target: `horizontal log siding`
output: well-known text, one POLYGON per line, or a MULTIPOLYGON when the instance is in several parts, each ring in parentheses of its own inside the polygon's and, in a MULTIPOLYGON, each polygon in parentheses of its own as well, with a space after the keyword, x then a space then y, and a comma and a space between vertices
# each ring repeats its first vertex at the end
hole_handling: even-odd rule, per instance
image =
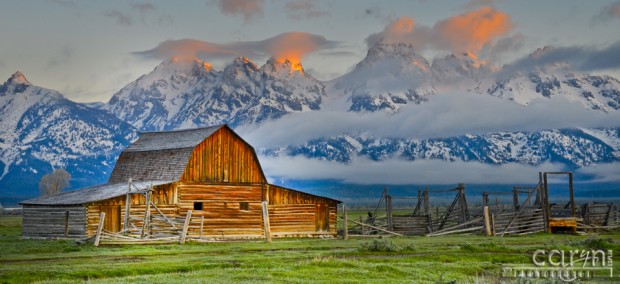
POLYGON ((337 235, 337 202, 329 199, 320 197, 274 185, 268 185, 263 197, 269 201, 270 224, 273 235, 300 235, 327 234, 337 235), (329 227, 327 232, 316 231, 316 218, 317 211, 316 204, 326 204, 329 209, 329 227))
POLYGON ((200 234, 199 230, 200 226, 200 217, 204 216, 203 233, 205 237, 211 236, 224 237, 233 235, 254 236, 259 236, 263 235, 261 200, 262 187, 260 184, 254 185, 212 185, 192 183, 181 183, 178 190, 179 194, 179 216, 186 216, 188 210, 192 210, 192 220, 189 230, 189 235, 196 236, 200 234), (203 210, 194 210, 194 202, 199 202, 203 204, 203 210), (241 202, 248 202, 248 210, 241 210, 240 205, 241 202))
POLYGON ((256 156, 252 147, 227 128, 222 128, 194 148, 192 155, 181 178, 181 181, 194 182, 198 181, 205 182, 255 183, 262 183, 266 182, 256 156))
POLYGON ((36 238, 45 237, 49 237, 53 238, 60 237, 64 237, 65 229, 65 220, 66 212, 69 211, 68 234, 68 238, 81 238, 85 236, 86 219, 84 206, 50 206, 24 205, 23 210, 23 236, 36 238))

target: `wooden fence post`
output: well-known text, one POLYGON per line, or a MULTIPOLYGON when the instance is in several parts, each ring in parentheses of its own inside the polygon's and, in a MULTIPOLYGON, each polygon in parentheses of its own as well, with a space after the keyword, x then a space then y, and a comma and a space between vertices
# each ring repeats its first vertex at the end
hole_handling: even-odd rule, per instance
POLYGON ((203 239, 203 235, 204 221, 204 216, 201 216, 200 232, 200 237, 201 241, 203 239))
POLYGON ((96 235, 94 243, 95 246, 99 246, 101 235, 103 229, 105 217, 105 212, 101 212, 100 214, 100 218, 96 235))
POLYGON ((343 238, 344 240, 348 240, 348 224, 346 208, 346 204, 343 203, 343 238))
POLYGON ((192 210, 188 210, 187 213, 184 225, 180 239, 180 244, 184 244, 187 235, 190 222, 191 222, 192 210))
POLYGON ((488 206, 484 206, 483 209, 484 222, 485 230, 487 236, 491 236, 492 234, 491 222, 489 214, 489 208, 488 206))
POLYGON ((129 226, 130 206, 131 200, 131 196, 130 191, 131 193, 131 186, 132 180, 131 177, 128 181, 128 190, 126 196, 125 212, 124 221, 124 226, 123 230, 128 230, 129 226))
POLYGON ((263 201, 262 204, 262 211, 263 215, 264 227, 265 235, 267 242, 271 243, 272 239, 271 238, 270 226, 268 209, 268 205, 267 201, 263 201))
POLYGON ((387 216, 387 224, 388 230, 393 231, 393 218, 392 201, 392 197, 389 195, 387 195, 386 198, 387 216))
POLYGON ((69 225, 69 211, 65 211, 65 215, 64 232, 64 237, 66 238, 68 237, 69 225))
POLYGON ((496 236, 495 219, 495 214, 491 214, 491 227, 492 235, 495 236, 496 236))

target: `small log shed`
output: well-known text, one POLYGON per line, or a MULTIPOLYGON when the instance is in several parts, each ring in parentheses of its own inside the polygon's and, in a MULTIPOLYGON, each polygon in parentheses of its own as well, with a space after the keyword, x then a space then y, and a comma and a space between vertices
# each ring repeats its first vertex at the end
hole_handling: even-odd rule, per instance
MULTIPOLYGON (((191 233, 207 237, 242 238, 263 238, 269 233, 272 237, 299 236, 336 236, 337 206, 340 201, 270 184, 266 179, 254 149, 227 125, 221 125, 205 128, 160 132, 145 132, 121 153, 107 183, 51 196, 23 201, 23 238, 50 238, 61 237, 76 238, 91 237, 96 234, 101 212, 105 213, 103 230, 114 233, 129 230, 126 220, 133 220, 132 226, 140 226, 147 209, 152 214, 162 214, 171 219, 184 219, 191 209, 191 217, 204 219, 202 226, 190 228, 191 233), (262 208, 263 201, 267 202, 270 233, 266 232, 262 208), (139 193, 139 189, 150 188, 150 196, 139 193), (147 206, 146 196, 150 198, 152 206, 147 206), (125 211, 129 211, 129 218, 125 218, 125 211)), ((150 234, 158 234, 157 230, 170 230, 164 226, 152 226, 150 234)))

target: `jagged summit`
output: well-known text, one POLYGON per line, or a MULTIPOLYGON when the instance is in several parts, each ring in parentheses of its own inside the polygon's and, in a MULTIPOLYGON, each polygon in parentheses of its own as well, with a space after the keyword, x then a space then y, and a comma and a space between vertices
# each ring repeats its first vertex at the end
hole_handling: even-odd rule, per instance
POLYGON ((278 76, 285 75, 292 76, 296 74, 304 75, 305 73, 302 65, 300 61, 293 59, 283 58, 279 58, 271 57, 261 68, 264 72, 278 76))
POLYGON ((169 59, 164 61, 157 66, 151 74, 157 74, 161 76, 169 76, 175 73, 181 73, 199 75, 205 75, 213 70, 212 65, 204 61, 195 58, 187 57, 173 57, 169 59))
POLYGON ((15 84, 28 85, 32 85, 26 78, 24 74, 20 71, 16 71, 6 82, 9 84, 15 84))

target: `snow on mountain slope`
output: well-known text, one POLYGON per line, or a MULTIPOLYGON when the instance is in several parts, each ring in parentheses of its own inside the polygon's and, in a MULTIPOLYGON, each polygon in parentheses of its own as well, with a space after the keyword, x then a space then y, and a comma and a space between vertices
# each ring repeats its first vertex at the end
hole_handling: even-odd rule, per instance
POLYGON ((528 105, 532 100, 539 99, 550 98, 554 96, 560 96, 570 101, 576 101, 588 108, 608 112, 620 109, 620 81, 612 77, 603 75, 591 75, 575 72, 562 65, 558 65, 550 67, 542 68, 537 68, 528 72, 520 71, 512 74, 506 78, 498 81, 487 90, 489 94, 498 97, 511 100, 522 105, 528 105))
MULTIPOLYGON (((66 99, 58 92, 31 85, 22 73, 17 72, 0 87, 0 158, 2 169, 0 177, 0 187, 3 191, 17 188, 21 192, 10 192, 15 195, 32 196, 37 193, 37 184, 41 176, 51 172, 53 168, 65 168, 72 174, 72 187, 76 187, 105 182, 120 151, 132 140, 136 138, 136 134, 132 127, 104 111, 92 109, 66 99)), ((3 196, 10 195, 6 191, 3 196)))
POLYGON ((293 156, 302 155, 306 157, 347 163, 357 156, 362 156, 377 161, 399 158, 412 161, 426 159, 450 161, 473 161, 491 164, 515 163, 533 165, 538 165, 545 162, 562 163, 571 168, 578 168, 603 163, 620 162, 620 138, 618 134, 618 129, 567 129, 565 130, 548 130, 533 132, 500 132, 481 135, 465 135, 456 137, 425 139, 368 137, 345 135, 327 138, 316 139, 303 144, 280 147, 261 149, 264 154, 271 156, 289 155, 293 156))
MULTIPOLYGON (((383 111, 394 113, 407 103, 422 103, 430 99, 429 95, 452 93, 466 93, 485 94, 513 101, 525 106, 535 100, 548 99, 552 97, 561 97, 569 101, 578 102, 590 109, 608 112, 620 109, 620 81, 610 76, 586 74, 574 71, 567 63, 560 62, 528 68, 519 69, 509 65, 502 68, 493 66, 471 54, 452 54, 434 59, 431 64, 422 56, 415 53, 412 46, 405 44, 389 44, 379 43, 369 49, 367 56, 349 73, 335 79, 334 86, 348 97, 349 111, 383 111)), ((535 57, 551 49, 549 48, 536 50, 530 57, 535 57)))
POLYGON ((223 123, 227 123, 233 126, 260 122, 266 119, 277 118, 289 112, 316 110, 320 108, 321 100, 326 96, 324 84, 304 72, 302 66, 294 66, 288 61, 281 62, 271 59, 260 69, 246 57, 238 57, 221 72, 212 70, 206 63, 195 59, 184 59, 168 60, 161 64, 152 72, 131 83, 114 95, 105 108, 121 119, 142 130, 158 130, 197 127, 223 123))
POLYGON ((396 112, 401 105, 411 102, 419 103, 427 100, 427 96, 435 93, 431 80, 431 66, 425 58, 415 53, 412 46, 407 44, 383 44, 379 43, 369 49, 366 57, 350 72, 335 80, 335 88, 341 90, 350 97, 351 102, 350 111, 368 111, 385 110, 389 112, 396 112))

